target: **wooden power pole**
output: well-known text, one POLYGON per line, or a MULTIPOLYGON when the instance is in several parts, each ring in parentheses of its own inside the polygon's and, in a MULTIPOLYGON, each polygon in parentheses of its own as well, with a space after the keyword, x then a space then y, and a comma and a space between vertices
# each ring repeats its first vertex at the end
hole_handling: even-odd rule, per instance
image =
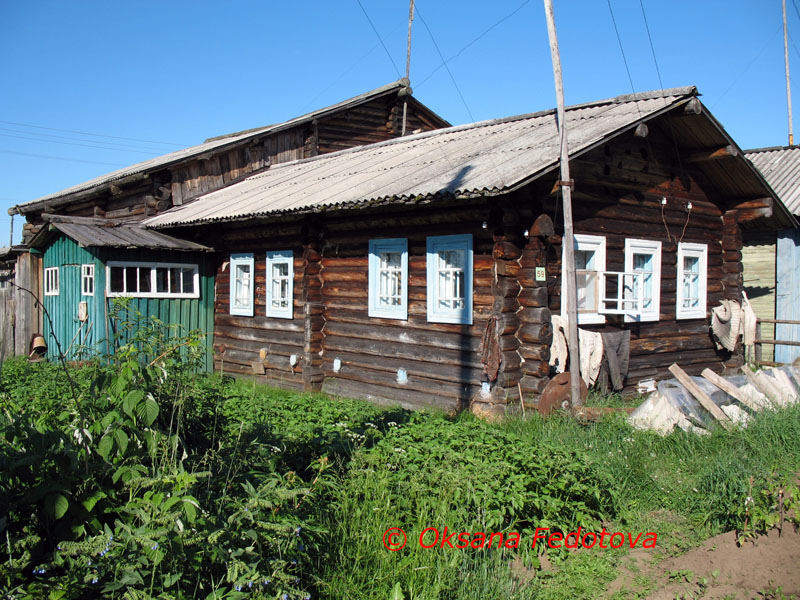
POLYGON ((783 22, 784 44, 785 71, 788 114, 789 146, 793 145, 793 134, 792 111, 789 64, 788 43, 787 19, 786 14, 786 0, 782 0, 782 6, 783 22))
POLYGON ((544 0, 555 83, 557 102, 557 120, 560 137, 560 186, 563 202, 564 238, 564 264, 562 264, 562 299, 566 300, 568 324, 568 342, 570 373, 571 402, 573 407, 582 405, 580 382, 580 367, 577 318, 577 288, 574 253, 574 240, 572 216, 571 190, 573 183, 570 178, 568 145, 561 64, 555 24, 552 0, 544 0))
MULTIPOLYGON (((410 70, 411 48, 412 28, 414 13, 414 8, 415 0, 410 0, 410 5, 408 25, 407 48, 406 75, 407 82, 410 87, 410 70)), ((404 98, 402 126, 401 136, 405 136, 407 127, 407 109, 408 99, 407 101, 407 94, 404 98)))

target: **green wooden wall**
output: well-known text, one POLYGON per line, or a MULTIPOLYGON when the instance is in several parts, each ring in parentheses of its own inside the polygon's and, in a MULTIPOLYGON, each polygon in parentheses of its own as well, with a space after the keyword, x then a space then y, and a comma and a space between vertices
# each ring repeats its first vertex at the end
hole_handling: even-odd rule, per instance
MULTIPOLYGON (((106 298, 106 261, 117 261, 187 263, 199 265, 200 298, 132 298, 130 306, 144 316, 154 316, 167 324, 179 324, 183 327, 173 335, 181 335, 197 329, 205 334, 206 370, 213 369, 212 353, 214 288, 214 271, 212 262, 207 255, 200 253, 141 250, 81 248, 75 241, 61 234, 43 251, 43 268, 60 267, 59 296, 43 296, 43 301, 62 350, 70 361, 85 358, 87 353, 106 353, 112 351, 115 327, 109 318, 112 308, 113 298, 106 298), (81 264, 95 264, 95 296, 81 296, 81 264), (88 320, 82 324, 78 318, 80 301, 88 302, 88 320)), ((45 332, 50 356, 57 356, 58 348, 45 316, 45 332)))

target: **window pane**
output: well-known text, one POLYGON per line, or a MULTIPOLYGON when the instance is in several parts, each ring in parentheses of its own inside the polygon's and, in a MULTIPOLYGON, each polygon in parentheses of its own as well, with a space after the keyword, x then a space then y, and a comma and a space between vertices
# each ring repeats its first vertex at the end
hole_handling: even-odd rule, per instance
POLYGON ((110 291, 116 293, 123 293, 125 290, 124 286, 125 268, 118 266, 112 266, 110 269, 110 291))
POLYGON ((156 293, 169 293, 168 269, 163 267, 158 267, 156 270, 156 293))
MULTIPOLYGON (((633 270, 639 272, 643 272, 643 282, 644 298, 642 302, 642 309, 646 310, 653 307, 653 272, 654 258, 653 254, 634 253, 633 258, 633 270)), ((638 294, 638 286, 634 285, 633 293, 632 297, 636 298, 638 294)))
POLYGON ((576 250, 574 254, 575 256, 575 265, 576 269, 591 270, 595 270, 595 250, 576 250))
POLYGON ((235 276, 234 301, 235 307, 246 308, 250 305, 250 264, 236 264, 234 276, 235 276))
POLYGON ((190 268, 181 268, 182 276, 182 283, 181 292, 185 294, 194 294, 194 270, 190 268))
POLYGON ((577 308, 578 312, 586 312, 590 313, 597 312, 597 280, 598 276, 596 271, 576 271, 577 289, 577 308))
POLYGON ((446 250, 438 253, 439 274, 438 281, 438 304, 440 308, 450 310, 465 308, 465 275, 464 270, 465 254, 464 250, 446 250))
POLYGON ((139 293, 151 293, 151 268, 147 267, 139 267, 138 270, 139 287, 138 289, 139 293))
POLYGON ((137 281, 137 277, 138 269, 135 267, 125 268, 125 291, 129 293, 134 293, 138 291, 137 281))
POLYGON ((401 306, 402 276, 402 254, 399 252, 382 252, 379 256, 379 283, 378 304, 382 306, 401 306))

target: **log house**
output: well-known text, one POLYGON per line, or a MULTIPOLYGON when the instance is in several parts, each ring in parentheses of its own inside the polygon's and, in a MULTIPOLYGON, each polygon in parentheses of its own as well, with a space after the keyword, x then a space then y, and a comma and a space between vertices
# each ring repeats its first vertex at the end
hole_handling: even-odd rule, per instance
MULTIPOLYGON (((284 164, 145 221, 145 225, 187 240, 218 239, 214 337, 215 369, 256 377, 266 382, 411 407, 438 407, 453 413, 476 401, 484 412, 501 413, 521 400, 534 405, 550 378, 551 315, 560 311, 562 225, 557 181, 558 141, 553 111, 438 130, 284 164)), ((741 364, 741 352, 717 352, 709 332, 709 311, 722 298, 739 299, 742 288, 742 231, 797 226, 794 218, 699 99, 696 88, 676 88, 569 107, 567 113, 574 184, 574 216, 582 304, 579 327, 594 331, 631 331, 628 391, 644 378, 666 378, 668 365, 678 361, 690 375, 709 367, 717 372, 741 364), (636 292, 610 293, 615 276, 636 292)))

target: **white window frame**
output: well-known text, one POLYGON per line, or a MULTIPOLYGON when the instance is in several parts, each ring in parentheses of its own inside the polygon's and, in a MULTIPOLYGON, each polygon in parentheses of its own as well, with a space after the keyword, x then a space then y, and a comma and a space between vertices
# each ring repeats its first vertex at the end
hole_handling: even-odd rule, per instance
MULTIPOLYGON (((574 234, 575 251, 595 251, 595 271, 597 272, 595 296, 597 300, 597 305, 598 311, 594 312, 577 313, 578 324, 604 324, 607 318, 599 312, 602 302, 600 282, 600 274, 605 271, 606 263, 606 238, 602 236, 583 234, 574 234)), ((565 253, 562 249, 562 283, 561 306, 561 313, 563 317, 567 317, 567 312, 565 292, 565 287, 563 284, 563 267, 566 263, 565 257, 565 253)))
POLYGON ((254 309, 255 261, 252 253, 241 253, 237 254, 232 254, 230 258, 230 278, 229 280, 230 294, 229 314, 243 316, 254 316, 254 309), (237 265, 247 265, 250 267, 249 286, 249 296, 247 304, 243 306, 235 306, 235 273, 237 265))
POLYGON ((108 261, 106 265, 106 297, 166 298, 199 298, 200 294, 199 269, 198 264, 182 263, 123 261, 108 261), (157 292, 157 272, 158 268, 173 268, 188 269, 192 270, 193 292, 188 293, 164 292, 157 292), (150 292, 127 291, 127 273, 123 277, 123 283, 124 291, 111 291, 111 269, 115 267, 145 269, 149 269, 150 292))
POLYGON ((368 272, 368 316, 373 317, 404 320, 408 320, 408 242, 406 238, 394 238, 390 239, 374 239, 369 241, 368 272), (395 306, 380 305, 380 255, 387 252, 400 253, 400 304, 395 306))
POLYGON ((706 317, 707 297, 707 278, 708 248, 707 244, 682 242, 678 244, 677 259, 676 319, 697 319, 706 317), (694 308, 684 308, 683 303, 685 299, 683 287, 684 273, 684 261, 685 257, 695 257, 699 259, 698 266, 699 273, 698 284, 698 306, 694 308))
POLYGON ((81 264, 81 295, 93 297, 95 294, 95 264, 81 264))
POLYGON ((59 288, 60 278, 59 267, 49 267, 44 269, 44 296, 59 296, 59 288))
POLYGON ((293 293, 294 271, 294 265, 293 252, 290 250, 286 251, 270 251, 266 253, 266 316, 271 317, 289 319, 293 319, 294 298, 293 293), (272 267, 280 264, 288 264, 287 308, 273 308, 273 290, 272 267))
POLYGON ((463 324, 473 324, 473 239, 471 234, 432 236, 427 238, 426 243, 427 305, 427 322, 463 324), (464 307, 454 309, 440 308, 439 303, 441 296, 438 284, 439 280, 439 261, 440 253, 447 251, 461 251, 465 252, 464 261, 464 307))
POLYGON ((625 272, 645 272, 634 269, 633 259, 635 254, 651 254, 653 263, 652 280, 652 302, 649 308, 640 310, 638 315, 629 314, 625 315, 625 322, 651 322, 660 320, 661 274, 661 259, 662 245, 661 241, 637 239, 625 239, 625 272))

